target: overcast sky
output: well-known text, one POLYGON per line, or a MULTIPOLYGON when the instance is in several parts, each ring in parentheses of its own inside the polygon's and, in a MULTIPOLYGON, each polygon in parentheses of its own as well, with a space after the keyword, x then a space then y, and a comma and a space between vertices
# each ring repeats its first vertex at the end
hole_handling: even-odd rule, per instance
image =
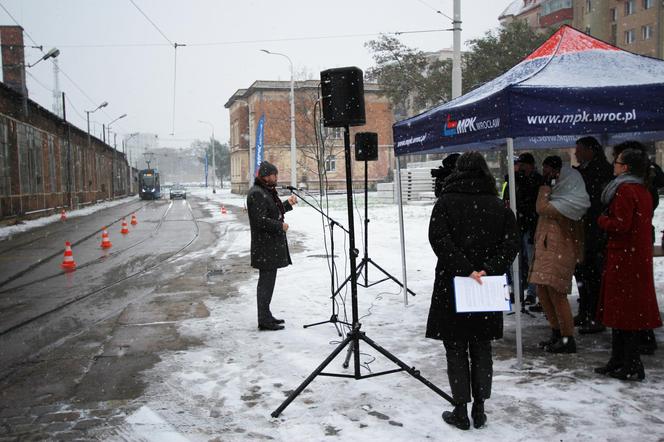
MULTIPOLYGON (((261 48, 287 54, 292 60, 296 74, 308 71, 310 78, 319 78, 319 71, 332 67, 357 66, 366 71, 374 63, 364 43, 384 32, 442 29, 451 27, 450 21, 434 11, 439 10, 452 17, 453 0, 342 0, 328 1, 306 0, 179 0, 132 0, 166 36, 156 29, 129 0, 0 0, 3 5, 45 51, 54 46, 60 49, 59 63, 64 73, 72 79, 85 95, 64 75, 60 74, 60 87, 70 98, 67 111, 68 119, 85 130, 85 110, 90 110, 103 101, 108 101, 110 106, 92 115, 95 124, 107 123, 123 113, 129 115, 114 125, 119 133, 147 132, 158 134, 163 146, 187 147, 194 138, 207 139, 211 129, 197 120, 205 120, 214 123, 216 138, 226 142, 229 137, 229 115, 223 105, 236 90, 247 87, 256 80, 290 80, 289 64, 285 58, 260 52, 261 48), (173 116, 174 48, 169 42, 188 45, 177 50, 177 70, 174 135, 173 116), (315 37, 356 35, 344 38, 315 38, 315 37)), ((480 36, 499 25, 497 17, 512 0, 464 0, 462 4, 462 42, 480 36)), ((28 87, 32 99, 51 110, 54 81, 52 63, 43 62, 29 70, 28 87)), ((452 47, 452 35, 449 31, 401 35, 404 44, 426 51, 452 47)), ((33 62, 43 54, 36 49, 27 48, 27 63, 33 62)), ((0 10, 1 24, 15 24, 4 10, 0 10)), ((25 35, 26 46, 35 44, 25 35)))

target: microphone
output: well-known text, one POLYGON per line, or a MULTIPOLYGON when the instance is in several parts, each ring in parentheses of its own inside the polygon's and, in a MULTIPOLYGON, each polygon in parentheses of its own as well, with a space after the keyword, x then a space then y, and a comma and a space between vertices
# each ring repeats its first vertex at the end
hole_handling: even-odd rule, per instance
POLYGON ((281 188, 286 190, 295 191, 300 190, 292 186, 281 186, 281 188))

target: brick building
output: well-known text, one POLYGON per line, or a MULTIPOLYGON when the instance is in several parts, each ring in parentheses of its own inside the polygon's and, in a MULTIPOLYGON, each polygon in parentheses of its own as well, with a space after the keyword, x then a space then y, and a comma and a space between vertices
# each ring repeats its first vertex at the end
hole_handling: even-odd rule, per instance
MULTIPOLYGON (((245 193, 252 182, 253 158, 256 141, 256 129, 261 116, 265 114, 264 133, 264 159, 276 165, 279 169, 281 182, 288 183, 290 174, 290 81, 256 81, 249 88, 237 90, 224 106, 229 110, 230 126, 231 188, 233 193, 245 193)), ((323 128, 320 107, 317 103, 319 91, 317 80, 297 81, 295 87, 295 115, 297 154, 297 186, 305 185, 314 191, 326 182, 329 190, 345 189, 345 172, 343 142, 343 128, 323 128)), ((374 187, 377 182, 390 181, 394 164, 392 133, 393 113, 388 100, 377 84, 364 83, 367 125, 350 128, 351 144, 356 132, 377 132, 379 142, 379 160, 368 164, 369 187, 374 187)), ((353 160, 352 164, 354 187, 363 187, 364 165, 353 160)))
POLYGON ((564 24, 572 24, 573 18, 573 0, 515 0, 503 11, 499 17, 500 24, 505 25, 515 20, 519 20, 526 21, 531 28, 543 32, 551 28, 556 28, 564 24))
POLYGON ((0 84, 0 220, 11 217, 35 216, 46 215, 62 207, 73 208, 128 194, 131 173, 124 155, 103 142, 72 125, 28 98, 25 83, 22 28, 15 26, 2 26, 0 32, 2 47, 3 77, 6 81, 0 84))

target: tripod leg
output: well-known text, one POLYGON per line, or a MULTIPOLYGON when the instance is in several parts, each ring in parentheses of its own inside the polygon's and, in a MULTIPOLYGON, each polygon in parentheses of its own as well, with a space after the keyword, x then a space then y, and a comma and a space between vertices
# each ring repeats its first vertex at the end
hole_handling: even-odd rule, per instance
POLYGON ((353 347, 351 344, 348 348, 347 352, 346 357, 342 365, 343 368, 348 368, 350 359, 353 353, 353 347))
POLYGON ((343 340, 321 364, 299 385, 277 409, 270 414, 274 418, 278 417, 281 413, 322 371, 343 349, 348 343, 352 342, 354 338, 357 340, 356 335, 351 333, 343 340))
MULTIPOLYGON (((394 281, 397 284, 403 288, 404 287, 402 283, 397 279, 377 264, 370 258, 369 259, 368 257, 367 262, 372 264, 373 265, 379 270, 387 277, 394 281)), ((408 293, 409 293, 414 296, 416 295, 412 290, 408 289, 408 293)))
POLYGON ((453 398, 422 376, 421 377, 420 372, 413 367, 408 366, 402 361, 385 349, 362 333, 358 337, 380 353, 412 376, 417 379, 453 405, 456 405, 453 398))

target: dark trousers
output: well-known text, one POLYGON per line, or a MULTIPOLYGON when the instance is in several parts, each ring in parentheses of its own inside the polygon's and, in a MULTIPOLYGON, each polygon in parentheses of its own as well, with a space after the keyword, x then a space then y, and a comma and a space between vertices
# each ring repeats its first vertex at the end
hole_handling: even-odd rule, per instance
POLYGON ((482 401, 489 398, 491 394, 492 378, 492 364, 491 341, 472 342, 462 341, 452 341, 444 340, 446 352, 448 377, 455 403, 460 404, 471 402, 471 390, 473 399, 482 401))
POLYGON ((643 367, 639 351, 640 331, 631 331, 616 329, 612 329, 612 341, 611 362, 615 363, 631 371, 642 369, 643 367))
POLYGON ((270 305, 276 281, 277 269, 259 269, 259 277, 257 287, 257 299, 258 321, 258 325, 269 323, 274 318, 270 310, 270 305))
POLYGON ((582 319, 596 320, 597 309, 599 301, 599 297, 601 286, 601 278, 603 263, 603 258, 600 251, 588 251, 585 255, 584 262, 578 265, 575 272, 579 294, 580 305, 579 306, 579 314, 582 319))

